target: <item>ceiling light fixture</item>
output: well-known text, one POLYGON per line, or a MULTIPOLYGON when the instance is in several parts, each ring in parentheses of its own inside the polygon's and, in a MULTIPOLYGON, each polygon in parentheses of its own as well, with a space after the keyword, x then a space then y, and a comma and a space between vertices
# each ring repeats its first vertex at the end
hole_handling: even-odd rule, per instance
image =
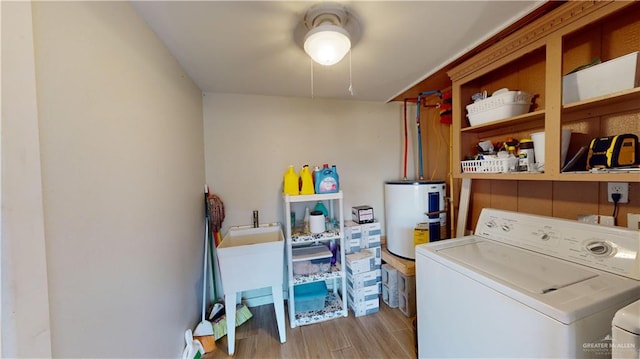
POLYGON ((342 6, 332 3, 322 3, 309 9, 305 17, 305 24, 309 30, 304 39, 304 50, 316 63, 327 66, 333 65, 341 61, 351 48, 351 38, 349 33, 344 27, 347 20, 347 13, 342 6))

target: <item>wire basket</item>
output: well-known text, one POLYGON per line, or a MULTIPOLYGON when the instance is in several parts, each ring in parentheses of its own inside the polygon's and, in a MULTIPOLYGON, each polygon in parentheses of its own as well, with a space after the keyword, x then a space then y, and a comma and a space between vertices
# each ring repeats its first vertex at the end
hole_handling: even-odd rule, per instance
POLYGON ((498 159, 493 159, 471 160, 461 161, 462 171, 464 173, 504 173, 509 172, 509 158, 500 158, 498 159))

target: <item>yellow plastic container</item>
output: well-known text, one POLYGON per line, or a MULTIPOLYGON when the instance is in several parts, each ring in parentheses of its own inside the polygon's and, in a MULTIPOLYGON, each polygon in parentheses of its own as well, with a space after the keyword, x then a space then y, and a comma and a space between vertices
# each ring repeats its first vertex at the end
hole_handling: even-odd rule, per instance
POLYGON ((290 165, 284 175, 283 186, 283 194, 294 195, 300 195, 299 188, 299 178, 294 169, 293 165, 290 165))
POLYGON ((312 176, 309 170, 309 166, 308 165, 304 165, 300 173, 300 182, 301 180, 300 193, 302 195, 308 195, 313 194, 315 193, 314 189, 314 185, 312 176))
POLYGON ((414 246, 417 245, 422 244, 429 243, 429 230, 428 223, 418 223, 416 227, 414 229, 414 246))

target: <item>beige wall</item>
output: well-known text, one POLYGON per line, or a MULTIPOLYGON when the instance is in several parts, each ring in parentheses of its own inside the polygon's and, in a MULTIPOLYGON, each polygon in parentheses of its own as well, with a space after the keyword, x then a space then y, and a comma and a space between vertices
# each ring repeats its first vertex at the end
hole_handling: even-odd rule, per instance
MULTIPOLYGON (((224 203, 226 215, 222 230, 223 235, 230 226, 251 224, 253 210, 259 210, 260 223, 275 222, 283 223, 282 182, 284 172, 291 163, 298 173, 303 164, 318 165, 325 163, 337 165, 341 189, 344 194, 344 214, 349 219, 352 206, 366 204, 373 206, 375 217, 384 225, 383 184, 385 180, 396 180, 401 177, 402 147, 402 108, 400 104, 263 96, 206 93, 204 100, 205 156, 207 181, 213 193, 219 195, 224 203)), ((250 307, 272 302, 269 288, 242 293, 250 307)), ((408 173, 414 179, 416 171, 411 155, 408 173)), ((295 207, 299 221, 303 216, 305 207, 295 207)))
POLYGON ((2 222, 1 226, 2 250, 1 264, 2 282, 2 349, 0 357, 51 357, 51 341, 45 244, 40 153, 34 60, 33 35, 31 16, 31 4, 27 2, 2 2, 2 145, 0 151, 2 155, 2 222))
MULTIPOLYGON (((213 192, 219 195, 225 204, 226 218, 223 224, 223 233, 231 226, 251 223, 253 210, 259 210, 261 222, 283 221, 282 185, 283 175, 289 164, 294 165, 298 172, 304 163, 309 165, 336 164, 340 178, 340 187, 344 194, 344 208, 349 217, 352 206, 366 204, 373 206, 375 215, 384 225, 383 184, 385 180, 397 180, 401 177, 402 145, 401 133, 402 115, 401 104, 244 95, 206 93, 204 101, 205 151, 207 181, 213 192)), ((302 208, 297 219, 303 214, 302 208)))
MULTIPOLYGON (((51 353, 55 357, 178 357, 184 346, 183 332, 199 322, 201 278, 203 218, 202 187, 205 178, 202 127, 202 93, 127 2, 33 2, 33 38, 35 61, 38 127, 28 127, 32 151, 40 147, 40 164, 27 173, 29 184, 38 182, 36 167, 41 168, 42 187, 30 186, 35 196, 32 207, 37 209, 37 197, 41 192, 44 224, 44 248, 36 243, 32 247, 46 251, 46 260, 38 253, 19 252, 15 261, 36 267, 46 266, 50 320, 51 353)), ((9 201, 6 178, 17 174, 11 160, 24 155, 16 144, 8 148, 12 134, 5 132, 5 113, 3 109, 3 210, 9 201)), ((12 219, 3 211, 3 277, 7 258, 6 247, 26 240, 35 241, 25 233, 7 233, 5 224, 12 219)), ((28 292, 20 292, 3 281, 3 295, 15 295, 17 301, 28 299, 28 292)), ((18 340, 14 353, 21 357, 35 355, 18 340)), ((39 224, 36 211, 30 218, 19 217, 21 225, 39 224)), ((22 310, 17 319, 33 319, 22 307, 15 307, 22 310)), ((31 120, 37 110, 24 103, 31 120)), ((3 61, 6 47, 3 21, 3 61)), ((32 42, 28 36, 16 41, 32 42)))

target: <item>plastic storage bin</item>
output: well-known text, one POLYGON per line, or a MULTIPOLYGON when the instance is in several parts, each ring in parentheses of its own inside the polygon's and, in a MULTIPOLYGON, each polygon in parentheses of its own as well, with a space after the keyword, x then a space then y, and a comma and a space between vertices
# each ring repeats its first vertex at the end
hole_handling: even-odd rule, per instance
POLYGON ((508 158, 500 158, 498 159, 467 160, 461 161, 462 171, 464 173, 505 173, 509 172, 509 163, 508 158))
POLYGON ((328 292, 326 283, 322 281, 294 286, 295 308, 295 313, 323 310, 325 301, 328 292))
POLYGON ((564 76, 562 83, 562 104, 570 103, 617 92, 631 89, 640 86, 640 51, 637 51, 587 68, 564 76))
POLYGON ((321 245, 319 246, 312 246, 292 249, 292 269, 294 275, 308 275, 329 272, 331 267, 331 262, 332 252, 326 247, 321 245))
POLYGON ((488 98, 478 101, 466 106, 468 112, 467 116, 471 126, 474 126, 502 119, 520 115, 529 112, 533 95, 523 91, 507 91, 495 94, 488 98))

